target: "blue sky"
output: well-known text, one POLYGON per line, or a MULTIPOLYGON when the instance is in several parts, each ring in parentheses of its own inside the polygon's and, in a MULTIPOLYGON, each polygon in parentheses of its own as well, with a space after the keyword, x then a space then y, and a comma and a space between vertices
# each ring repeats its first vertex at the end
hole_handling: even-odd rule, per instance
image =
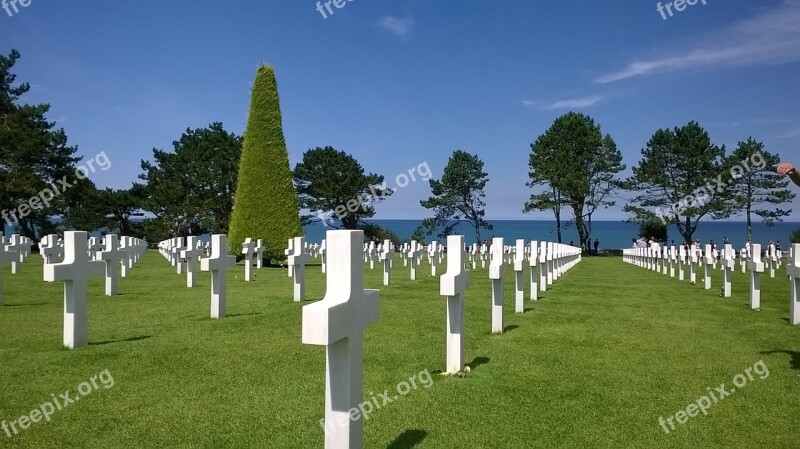
MULTIPOLYGON (((259 63, 273 64, 278 77, 286 138, 292 167, 308 148, 330 145, 353 154, 368 170, 385 175, 391 185, 396 176, 426 161, 437 178, 453 150, 462 149, 481 156, 491 179, 487 191, 487 217, 494 219, 552 219, 552 213, 522 214, 520 209, 531 192, 526 187, 529 144, 561 115, 573 109, 590 115, 615 139, 629 167, 638 161, 641 149, 656 130, 696 120, 710 132, 713 142, 730 147, 750 136, 765 142, 767 149, 800 165, 800 1, 768 0, 707 0, 663 20, 655 1, 558 1, 448 2, 429 0, 353 0, 324 19, 313 0, 122 2, 55 2, 35 0, 10 17, 0 9, 0 52, 18 49, 23 57, 14 68, 19 80, 33 84, 25 101, 51 103, 51 115, 87 159, 104 150, 112 162, 111 169, 91 175, 99 187, 128 188, 140 172, 140 160, 151 158, 153 147, 168 149, 187 127, 198 128, 220 120, 228 130, 241 133, 245 125, 251 84, 259 63)), ((419 181, 402 189, 378 208, 378 218, 420 218, 426 214, 418 202, 429 194, 427 183, 419 181)), ((625 218, 619 207, 596 213, 596 220, 625 218)), ((800 221, 800 199, 791 219, 800 221)))

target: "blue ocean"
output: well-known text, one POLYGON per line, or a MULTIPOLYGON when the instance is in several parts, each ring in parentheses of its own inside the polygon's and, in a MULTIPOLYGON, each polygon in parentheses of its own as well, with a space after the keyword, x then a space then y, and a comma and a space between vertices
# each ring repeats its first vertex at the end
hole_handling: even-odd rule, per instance
MULTIPOLYGON (((533 220, 492 220, 493 231, 482 230, 481 238, 485 240, 494 237, 502 237, 509 241, 517 239, 557 241, 557 236, 554 221, 533 220)), ((620 249, 632 247, 632 239, 637 237, 638 225, 617 221, 599 221, 592 224, 592 239, 599 239, 601 249, 620 249)), ((693 237, 707 244, 711 239, 720 244, 727 236, 736 249, 743 247, 747 239, 747 228, 744 222, 707 221, 701 224, 693 237)), ((800 228, 800 223, 794 222, 778 223, 771 227, 759 222, 753 224, 753 242, 765 244, 769 240, 781 242, 783 249, 788 249, 790 233, 800 228)), ((392 230, 402 238, 408 238, 420 224, 420 220, 370 220, 370 222, 392 230)), ((320 242, 328 229, 321 223, 315 223, 304 228, 308 242, 320 242)), ((578 238, 576 228, 572 225, 562 230, 562 243, 577 242, 578 238)), ((472 227, 461 225, 457 231, 464 235, 468 244, 475 242, 475 234, 472 227)), ((670 226, 668 238, 679 244, 682 239, 675 226, 670 226)), ((5 235, 10 235, 11 230, 6 226, 5 235)), ((201 240, 207 240, 207 236, 201 236, 201 240)))
MULTIPOLYGON (((490 220, 495 229, 491 231, 482 230, 481 238, 485 240, 494 237, 502 237, 508 240, 517 239, 557 241, 555 221, 515 220, 490 220)), ((592 239, 599 239, 601 249, 620 249, 632 247, 632 239, 636 238, 640 226, 619 221, 600 221, 592 223, 592 239)), ((707 243, 712 240, 719 245, 727 236, 736 249, 743 247, 747 240, 747 227, 745 222, 702 221, 693 237, 707 243)), ((784 250, 788 249, 790 233, 800 228, 800 223, 794 222, 778 223, 770 227, 762 223, 753 222, 753 243, 765 243, 770 240, 780 241, 784 250)), ((402 238, 408 238, 420 224, 420 220, 372 220, 368 221, 396 232, 402 238)), ((305 228, 307 240, 311 242, 318 242, 323 239, 326 229, 322 223, 316 223, 305 228)), ((562 230, 562 243, 578 242, 578 235, 574 225, 562 230)), ((468 244, 475 243, 475 230, 468 226, 461 225, 458 232, 464 235, 468 244)), ((675 226, 670 226, 668 233, 669 238, 678 244, 683 240, 675 226)))

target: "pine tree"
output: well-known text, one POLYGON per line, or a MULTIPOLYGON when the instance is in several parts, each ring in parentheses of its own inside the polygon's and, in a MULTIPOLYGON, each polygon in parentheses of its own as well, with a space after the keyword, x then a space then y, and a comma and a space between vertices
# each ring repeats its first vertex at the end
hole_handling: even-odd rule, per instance
POLYGON ((766 224, 770 226, 791 214, 791 209, 786 210, 776 207, 781 204, 789 203, 795 198, 795 194, 788 190, 789 179, 778 175, 772 167, 777 166, 781 161, 780 157, 769 152, 764 149, 764 144, 748 137, 747 141, 739 142, 730 159, 731 166, 729 171, 734 179, 731 187, 733 196, 732 200, 737 208, 745 212, 747 223, 747 236, 749 240, 752 236, 752 214, 761 217, 766 224))

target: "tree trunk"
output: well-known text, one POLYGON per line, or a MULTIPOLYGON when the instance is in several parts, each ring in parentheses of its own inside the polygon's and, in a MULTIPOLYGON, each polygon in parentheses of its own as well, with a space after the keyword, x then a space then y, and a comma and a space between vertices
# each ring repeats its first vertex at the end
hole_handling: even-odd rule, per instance
POLYGON ((582 214, 583 210, 583 205, 582 203, 579 205, 573 205, 573 212, 575 216, 575 223, 581 245, 582 250, 585 251, 588 245, 587 240, 588 238, 586 226, 584 222, 582 214))

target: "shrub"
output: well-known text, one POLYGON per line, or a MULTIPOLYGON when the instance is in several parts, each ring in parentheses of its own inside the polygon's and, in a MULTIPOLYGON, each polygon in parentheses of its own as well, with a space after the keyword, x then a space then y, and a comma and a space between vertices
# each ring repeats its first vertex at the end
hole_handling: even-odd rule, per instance
POLYGON ((302 235, 297 196, 293 183, 286 146, 282 130, 282 121, 275 75, 272 67, 260 66, 253 87, 247 127, 245 132, 234 204, 229 233, 229 243, 234 254, 239 255, 244 238, 263 239, 266 259, 282 260, 288 239, 302 235))

